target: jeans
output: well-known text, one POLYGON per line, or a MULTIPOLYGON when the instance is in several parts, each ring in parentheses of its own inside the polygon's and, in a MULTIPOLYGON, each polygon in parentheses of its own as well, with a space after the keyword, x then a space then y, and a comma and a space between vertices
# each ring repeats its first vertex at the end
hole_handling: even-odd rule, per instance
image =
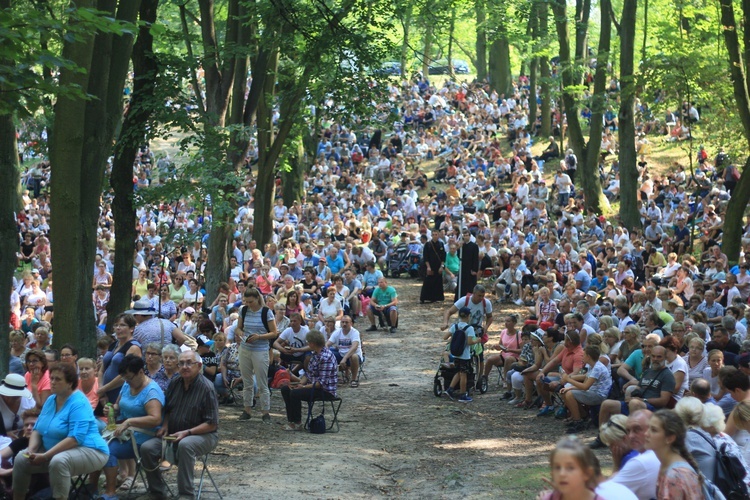
MULTIPOLYGON (((196 457, 200 457, 207 454, 215 448, 218 442, 218 432, 212 432, 206 434, 187 436, 176 444, 175 456, 178 467, 178 491, 180 496, 194 497, 194 470, 196 457)), ((159 468, 162 458, 162 438, 153 438, 141 445, 141 456, 149 487, 149 491, 158 495, 167 497, 167 489, 161 472, 159 468)))

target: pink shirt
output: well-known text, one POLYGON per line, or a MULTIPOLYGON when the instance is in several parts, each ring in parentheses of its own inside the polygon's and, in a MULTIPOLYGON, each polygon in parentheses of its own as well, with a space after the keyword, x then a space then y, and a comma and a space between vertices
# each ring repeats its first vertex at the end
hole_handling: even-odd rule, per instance
MULTIPOLYGON (((39 392, 46 391, 51 391, 51 387, 49 375, 49 371, 46 371, 42 376, 38 383, 37 389, 39 392)), ((27 387, 31 390, 31 380, 32 374, 28 371, 24 376, 27 387)))

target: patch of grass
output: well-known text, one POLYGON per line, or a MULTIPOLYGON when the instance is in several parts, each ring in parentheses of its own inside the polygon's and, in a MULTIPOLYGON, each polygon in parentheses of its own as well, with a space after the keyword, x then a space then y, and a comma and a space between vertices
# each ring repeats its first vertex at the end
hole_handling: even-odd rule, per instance
POLYGON ((503 470, 490 478, 490 483, 496 488, 496 492, 499 498, 511 498, 520 500, 535 499, 539 492, 551 488, 541 478, 550 478, 550 470, 548 465, 503 470))

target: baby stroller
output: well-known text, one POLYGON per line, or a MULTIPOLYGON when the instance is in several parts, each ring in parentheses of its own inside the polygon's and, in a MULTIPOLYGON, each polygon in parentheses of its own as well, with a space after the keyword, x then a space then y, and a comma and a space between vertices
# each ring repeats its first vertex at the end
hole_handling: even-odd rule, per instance
MULTIPOLYGON (((433 392, 436 397, 442 396, 447 390, 453 378, 458 371, 452 362, 453 357, 451 354, 450 358, 451 362, 447 363, 441 359, 434 379, 433 392)), ((486 393, 488 389, 488 382, 486 378, 476 376, 479 372, 480 363, 479 356, 472 350, 470 368, 467 374, 467 387, 470 393, 474 393, 475 390, 479 390, 480 394, 486 393)))
POLYGON ((393 248, 388 258, 388 270, 393 278, 399 278, 401 274, 409 272, 410 263, 409 258, 409 249, 407 243, 401 243, 393 248))

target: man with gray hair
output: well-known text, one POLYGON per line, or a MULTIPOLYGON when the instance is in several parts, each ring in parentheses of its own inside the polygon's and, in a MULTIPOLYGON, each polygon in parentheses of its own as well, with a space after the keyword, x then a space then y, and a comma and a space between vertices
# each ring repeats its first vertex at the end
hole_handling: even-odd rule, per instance
POLYGON ((599 329, 599 322, 597 318, 592 315, 590 311, 590 307, 589 303, 585 300, 579 300, 576 306, 577 312, 581 314, 584 324, 592 328, 596 334, 599 329))
POLYGON ((742 344, 746 337, 746 335, 743 335, 737 330, 736 325, 737 323, 735 317, 728 315, 721 318, 721 324, 725 329, 731 340, 738 344, 742 344))
POLYGON ((699 337, 705 341, 705 342, 709 342, 711 339, 708 326, 705 323, 699 322, 692 327, 692 331, 699 335, 699 337))
POLYGON ((178 492, 180 498, 195 499, 194 482, 194 469, 196 457, 205 455, 213 450, 218 442, 218 400, 212 383, 202 375, 202 358, 196 351, 187 351, 180 354, 178 364, 180 376, 171 381, 165 393, 164 422, 156 437, 149 440, 141 446, 141 454, 148 483, 148 493, 145 498, 157 500, 167 498, 167 487, 159 467, 162 457, 162 439, 173 449, 178 465, 178 492))

